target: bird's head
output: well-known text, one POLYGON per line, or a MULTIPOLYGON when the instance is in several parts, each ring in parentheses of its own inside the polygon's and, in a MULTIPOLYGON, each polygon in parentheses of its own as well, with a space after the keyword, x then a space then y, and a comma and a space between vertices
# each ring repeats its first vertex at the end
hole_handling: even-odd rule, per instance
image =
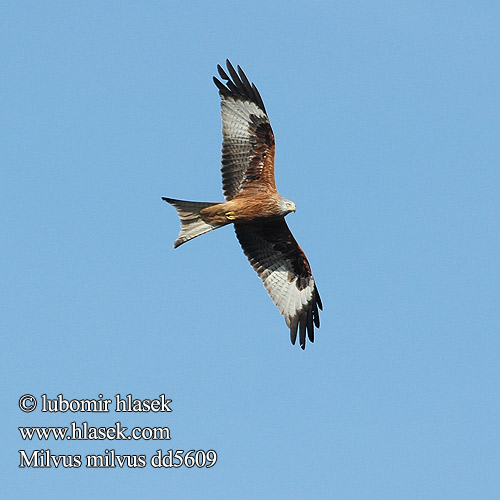
POLYGON ((282 215, 286 215, 292 212, 296 212, 296 206, 294 202, 286 199, 282 197, 280 200, 280 210, 282 215))

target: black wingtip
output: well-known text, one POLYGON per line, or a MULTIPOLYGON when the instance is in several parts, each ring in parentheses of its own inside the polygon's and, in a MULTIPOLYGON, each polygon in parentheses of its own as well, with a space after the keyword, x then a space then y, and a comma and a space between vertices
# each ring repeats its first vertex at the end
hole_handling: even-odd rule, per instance
POLYGON ((295 345, 297 337, 298 323, 298 322, 297 318, 293 318, 295 319, 292 319, 292 323, 290 325, 290 338, 292 345, 295 345))
POLYGON ((321 310, 322 306, 317 290, 315 289, 313 298, 308 308, 292 319, 286 320, 290 328, 290 336, 291 342, 294 346, 298 335, 299 339, 299 344, 302 350, 305 350, 306 344, 308 339, 311 343, 314 343, 315 337, 314 327, 319 328, 320 324, 318 306, 321 310))
POLYGON ((300 345, 303 350, 305 349, 306 337, 306 330, 307 326, 306 322, 303 317, 299 317, 299 337, 300 345))
POLYGON ((315 285, 315 294, 316 302, 320 310, 323 310, 323 307, 321 299, 318 291, 315 285))
POLYGON ((227 67, 229 72, 232 77, 238 79, 237 73, 236 72, 233 66, 229 60, 230 59, 226 59, 226 67, 227 67))
POLYGON ((217 67, 218 72, 221 78, 225 80, 229 80, 229 76, 227 75, 225 71, 222 67, 222 66, 218 64, 217 67))
POLYGON ((214 83, 222 94, 227 93, 227 89, 223 83, 217 78, 214 75, 213 80, 214 83))
POLYGON ((315 342, 314 341, 314 333, 313 314, 313 310, 311 309, 307 311, 307 331, 308 337, 311 343, 315 342))
POLYGON ((214 77, 213 80, 219 91, 222 96, 236 96, 245 98, 256 104, 263 112, 267 114, 262 98, 255 85, 249 81, 241 67, 238 65, 236 70, 230 61, 226 58, 227 73, 218 63, 217 70, 220 78, 226 82, 222 83, 218 78, 214 77))

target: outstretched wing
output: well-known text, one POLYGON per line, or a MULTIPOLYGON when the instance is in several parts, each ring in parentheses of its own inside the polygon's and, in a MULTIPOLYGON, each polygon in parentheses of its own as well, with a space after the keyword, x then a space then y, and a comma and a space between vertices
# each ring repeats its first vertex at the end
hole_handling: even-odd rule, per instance
POLYGON ((226 200, 230 200, 243 190, 252 189, 276 191, 274 175, 274 158, 275 144, 273 132, 270 125, 261 96, 254 84, 250 84, 246 76, 238 65, 238 73, 227 59, 228 75, 219 64, 218 71, 225 84, 214 76, 214 82, 218 88, 221 98, 221 109, 223 138, 222 157, 222 174, 223 190, 226 200))
POLYGON ((298 331, 301 349, 305 349, 306 339, 306 332, 310 341, 314 342, 314 325, 319 329, 320 324, 318 308, 322 310, 322 304, 305 254, 294 238, 284 219, 284 217, 276 220, 249 224, 234 224, 237 237, 245 253, 254 269, 258 274, 273 301, 285 318, 286 324, 290 328, 291 342, 295 344, 298 331))

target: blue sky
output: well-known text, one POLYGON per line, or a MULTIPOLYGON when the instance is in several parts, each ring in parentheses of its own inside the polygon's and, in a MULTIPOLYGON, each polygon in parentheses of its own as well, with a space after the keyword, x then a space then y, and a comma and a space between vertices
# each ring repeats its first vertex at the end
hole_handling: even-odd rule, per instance
POLYGON ((495 499, 500 497, 500 372, 499 353, 500 54, 499 7, 493 2, 211 2, 74 2, 4 3, 0 6, 2 59, 0 138, 2 145, 2 315, 3 454, 4 486, 9 498, 342 499, 495 499), (211 79, 226 57, 243 68, 261 92, 277 139, 276 176, 280 194, 296 202, 297 212, 286 219, 309 259, 325 306, 315 343, 304 351, 290 344, 287 327, 242 253, 231 228, 221 229, 172 250, 179 226, 175 212, 160 196, 206 201, 223 200, 219 173, 221 140, 219 97, 211 79), (216 450, 219 459, 213 468, 19 469, 19 450, 48 449, 54 454, 101 454, 105 451, 151 457, 158 450, 216 450), (172 399, 171 413, 110 414, 21 412, 17 401, 24 394, 72 399, 123 396, 172 399), (73 421, 94 426, 169 426, 171 441, 22 441, 19 426, 67 426, 73 421))

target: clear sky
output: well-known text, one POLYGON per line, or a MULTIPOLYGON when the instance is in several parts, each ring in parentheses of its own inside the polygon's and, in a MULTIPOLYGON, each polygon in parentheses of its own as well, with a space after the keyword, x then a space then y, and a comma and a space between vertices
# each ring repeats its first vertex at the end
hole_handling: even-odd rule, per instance
POLYGON ((0 84, 1 201, 2 461, 4 498, 241 499, 500 499, 500 8, 496 2, 359 1, 339 2, 214 2, 3 2, 0 8, 1 77, 0 84), (279 192, 296 203, 298 211, 286 220, 308 256, 325 306, 315 342, 304 351, 290 344, 287 327, 245 258, 230 226, 173 249, 179 226, 174 209, 160 200, 162 196, 203 201, 222 200, 220 173, 221 132, 219 98, 211 77, 226 58, 242 66, 263 97, 277 139, 276 175, 279 192), (69 426, 72 422, 97 427, 169 427, 171 440, 22 440, 19 426, 69 426), (87 399, 132 394, 134 399, 171 398, 171 412, 93 413, 42 413, 42 396, 87 399), (216 450, 218 458, 213 468, 153 468, 148 460, 159 450, 216 450), (19 468, 20 453, 44 449, 55 455, 82 455, 82 467, 19 468), (147 457, 145 468, 88 469, 84 457, 106 452, 147 457), (17 403, 24 394, 36 396, 38 408, 23 414, 17 403))

